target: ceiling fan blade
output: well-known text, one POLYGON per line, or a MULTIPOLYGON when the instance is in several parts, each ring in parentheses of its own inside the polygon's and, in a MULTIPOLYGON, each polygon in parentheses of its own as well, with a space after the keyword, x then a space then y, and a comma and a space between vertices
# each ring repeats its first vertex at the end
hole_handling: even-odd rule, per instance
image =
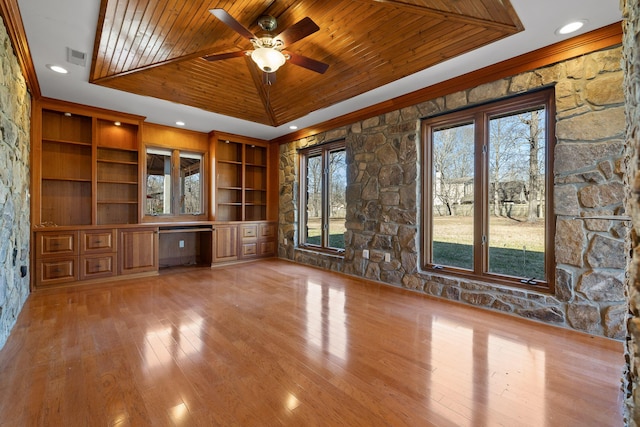
POLYGON ((296 65, 316 72, 322 74, 329 68, 328 64, 318 61, 308 57, 290 52, 283 52, 284 54, 289 56, 289 62, 290 62, 296 65))
POLYGON ((308 17, 306 17, 301 20, 286 29, 276 36, 275 35, 274 39, 283 41, 284 46, 289 45, 319 30, 319 27, 315 23, 315 22, 308 17))
POLYGON ((239 22, 223 9, 210 9, 209 12, 222 22, 242 36, 250 40, 256 38, 254 34, 241 24, 239 22))
POLYGON ((246 51, 237 51, 233 52, 208 55, 201 58, 210 61, 215 61, 227 59, 237 57, 241 57, 246 55, 246 51))
POLYGON ((271 85, 276 82, 276 73, 272 72, 272 73, 263 72, 262 76, 263 84, 266 85, 271 85))

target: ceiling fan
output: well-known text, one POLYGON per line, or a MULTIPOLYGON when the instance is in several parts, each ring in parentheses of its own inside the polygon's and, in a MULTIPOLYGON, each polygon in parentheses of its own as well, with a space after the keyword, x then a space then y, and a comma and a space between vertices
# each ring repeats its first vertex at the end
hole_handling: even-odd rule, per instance
POLYGON ((202 58, 208 61, 217 61, 236 57, 249 56, 263 72, 263 83, 269 85, 275 82, 275 72, 287 61, 304 68, 322 74, 328 69, 329 65, 305 56, 288 51, 283 50, 288 46, 319 30, 319 28, 308 16, 276 35, 272 32, 277 28, 277 22, 274 17, 266 15, 259 18, 258 25, 265 32, 258 37, 241 24, 223 9, 211 9, 210 13, 222 22, 252 43, 254 49, 250 50, 208 55, 202 58))

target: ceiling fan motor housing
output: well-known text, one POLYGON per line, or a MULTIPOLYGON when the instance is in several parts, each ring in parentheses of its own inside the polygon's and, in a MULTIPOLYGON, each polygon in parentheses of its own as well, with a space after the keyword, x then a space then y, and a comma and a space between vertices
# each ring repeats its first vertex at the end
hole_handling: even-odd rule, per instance
POLYGON ((262 15, 258 20, 258 24, 260 28, 267 32, 271 32, 275 30, 277 27, 277 21, 275 17, 268 15, 262 15))

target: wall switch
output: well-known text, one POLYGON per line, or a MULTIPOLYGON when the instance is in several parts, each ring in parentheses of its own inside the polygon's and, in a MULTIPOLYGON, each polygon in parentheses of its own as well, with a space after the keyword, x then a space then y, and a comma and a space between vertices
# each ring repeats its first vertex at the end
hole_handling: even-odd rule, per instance
POLYGON ((285 238, 283 240, 285 247, 288 243, 288 239, 286 238, 285 238))
POLYGON ((180 240, 179 243, 179 248, 184 248, 184 240, 180 240))
POLYGON ((390 262, 391 259, 390 254, 391 253, 385 253, 384 256, 384 262, 390 262))
POLYGON ((368 249, 364 249, 362 253, 362 257, 365 259, 369 259, 369 251, 368 249))

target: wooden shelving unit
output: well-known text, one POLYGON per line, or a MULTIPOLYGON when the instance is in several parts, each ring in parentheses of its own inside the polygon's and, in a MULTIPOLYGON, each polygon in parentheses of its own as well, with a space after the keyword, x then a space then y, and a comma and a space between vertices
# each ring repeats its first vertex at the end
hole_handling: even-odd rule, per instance
POLYGON ((139 222, 139 135, 141 120, 135 117, 113 115, 89 108, 80 108, 74 104, 53 102, 45 104, 38 112, 41 118, 34 131, 34 146, 33 213, 32 220, 35 225, 71 226, 135 224, 139 222))
POLYGON ((42 222, 60 225, 82 225, 91 224, 92 154, 92 117, 66 114, 58 111, 42 110, 41 175, 42 222))
POLYGON ((221 221, 258 221, 267 220, 267 146, 253 143, 238 142, 222 139, 217 141, 216 150, 216 220, 221 221))
POLYGON ((139 198, 139 184, 138 137, 138 126, 122 123, 115 125, 113 121, 97 120, 97 175, 96 182, 97 224, 132 224, 138 222, 139 212, 138 204, 139 198))

